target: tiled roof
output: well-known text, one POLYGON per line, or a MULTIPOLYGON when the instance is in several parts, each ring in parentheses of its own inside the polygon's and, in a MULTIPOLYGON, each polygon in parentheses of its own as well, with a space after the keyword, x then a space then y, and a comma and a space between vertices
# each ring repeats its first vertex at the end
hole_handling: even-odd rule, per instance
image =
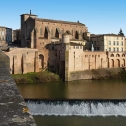
POLYGON ((84 26, 86 25, 78 22, 63 21, 61 20, 46 19, 40 18, 36 18, 37 22, 38 21, 48 22, 57 23, 69 24, 78 25, 84 26))
POLYGON ((102 34, 105 36, 118 36, 123 37, 121 35, 115 34, 102 34))
POLYGON ((95 37, 106 36, 112 36, 123 37, 123 36, 116 34, 91 34, 91 37, 95 37))

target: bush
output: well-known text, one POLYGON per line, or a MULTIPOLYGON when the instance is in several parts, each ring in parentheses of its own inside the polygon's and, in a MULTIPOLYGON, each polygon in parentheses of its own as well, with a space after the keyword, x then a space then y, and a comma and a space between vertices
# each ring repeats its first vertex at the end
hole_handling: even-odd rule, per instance
POLYGON ((25 74, 20 74, 12 75, 12 76, 14 79, 16 83, 37 83, 48 82, 57 81, 61 81, 61 78, 60 80, 59 75, 46 71, 43 72, 33 73, 34 72, 25 74))

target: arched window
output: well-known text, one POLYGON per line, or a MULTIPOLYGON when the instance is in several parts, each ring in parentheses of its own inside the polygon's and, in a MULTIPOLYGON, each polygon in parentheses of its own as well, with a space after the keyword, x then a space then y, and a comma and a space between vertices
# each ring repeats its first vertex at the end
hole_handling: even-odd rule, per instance
POLYGON ((44 67, 44 56, 41 54, 39 54, 39 60, 42 70, 44 67))
POLYGON ((47 25, 45 28, 44 37, 48 39, 49 33, 50 35, 50 31, 47 25))
POLYGON ((122 66, 125 66, 125 59, 123 59, 123 63, 122 66))
POLYGON ((111 57, 114 57, 114 54, 111 54, 111 57))
POLYGON ((125 54, 122 54, 122 57, 125 57, 125 54))
POLYGON ((79 36, 78 31, 75 31, 75 39, 79 39, 79 36))
POLYGON ((119 53, 118 55, 117 53, 116 57, 120 57, 119 53))
POLYGON ((114 65, 114 61, 115 60, 111 59, 111 66, 113 69, 114 65))
POLYGON ((120 61, 121 60, 117 59, 117 64, 119 68, 120 66, 120 61))
POLYGON ((59 38, 59 32, 57 28, 56 27, 55 37, 58 38, 59 38))

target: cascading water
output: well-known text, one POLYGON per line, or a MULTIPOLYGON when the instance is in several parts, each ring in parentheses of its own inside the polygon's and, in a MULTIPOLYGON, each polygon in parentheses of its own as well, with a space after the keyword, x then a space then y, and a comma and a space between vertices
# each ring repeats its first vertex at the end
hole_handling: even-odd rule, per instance
POLYGON ((40 101, 38 104, 38 102, 28 101, 26 103, 28 107, 29 108, 32 115, 43 115, 41 116, 47 115, 64 116, 70 116, 74 115, 79 116, 126 116, 126 102, 120 102, 116 103, 110 102, 83 102, 83 101, 71 103, 67 101, 63 101, 61 102, 57 101, 49 102, 40 101))

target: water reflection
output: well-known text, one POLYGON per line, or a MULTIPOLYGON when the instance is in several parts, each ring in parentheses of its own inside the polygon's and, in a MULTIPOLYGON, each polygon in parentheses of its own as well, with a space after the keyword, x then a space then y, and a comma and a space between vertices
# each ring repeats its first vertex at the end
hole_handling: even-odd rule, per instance
POLYGON ((32 98, 43 99, 63 99, 61 98, 70 99, 126 99, 126 80, 118 80, 112 79, 114 80, 84 80, 69 82, 53 82, 49 83, 33 84, 18 84, 18 87, 23 97, 28 99, 32 98))

